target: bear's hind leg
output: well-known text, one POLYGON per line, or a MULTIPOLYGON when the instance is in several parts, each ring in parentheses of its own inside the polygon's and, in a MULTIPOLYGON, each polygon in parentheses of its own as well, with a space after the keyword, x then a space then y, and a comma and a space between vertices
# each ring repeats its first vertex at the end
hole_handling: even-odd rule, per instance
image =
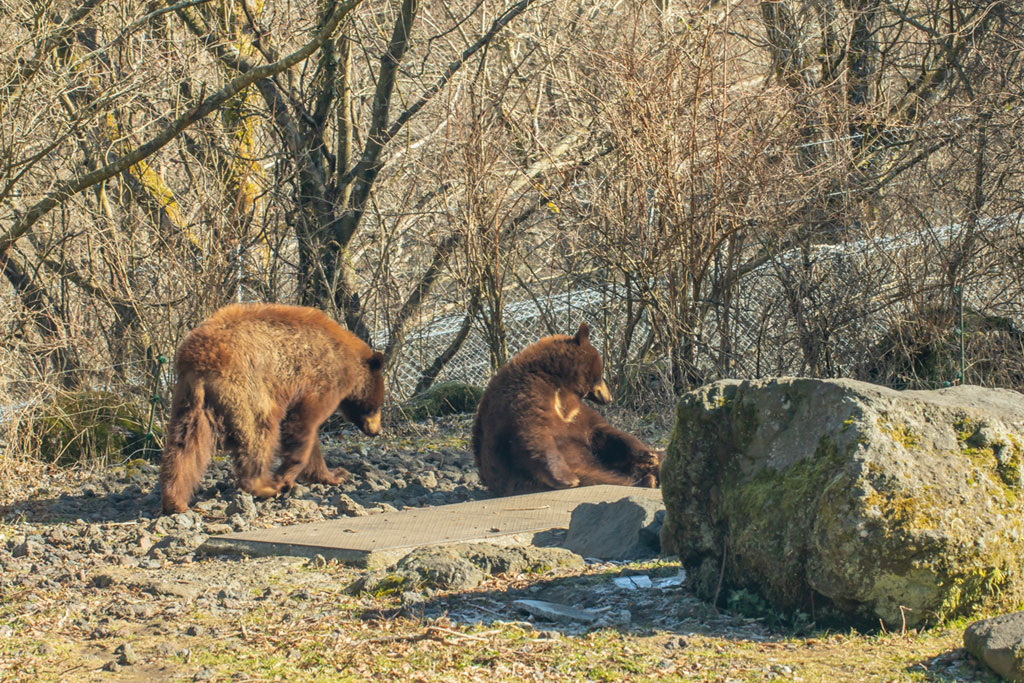
POLYGON ((580 479, 570 466, 556 441, 551 434, 546 433, 542 436, 524 444, 527 456, 524 467, 535 481, 550 489, 560 489, 576 487, 580 484, 580 479))
POLYGON ((634 481, 630 476, 596 466, 589 465, 581 467, 577 472, 581 486, 606 485, 604 484, 627 486, 634 485, 634 481))
POLYGON ((184 512, 208 464, 214 448, 214 430, 204 405, 204 389, 201 381, 193 378, 182 378, 176 387, 171 408, 171 419, 167 427, 167 442, 163 450, 160 469, 162 512, 168 514, 184 512))
POLYGON ((600 464, 612 471, 626 475, 626 484, 641 487, 654 488, 659 485, 661 462, 665 456, 633 436, 604 423, 596 426, 592 441, 592 451, 595 458, 600 464))
POLYGON ((234 464, 240 488, 259 498, 268 498, 278 494, 283 487, 283 482, 271 473, 270 467, 279 439, 279 423, 269 416, 258 418, 247 412, 243 413, 235 412, 226 421, 226 430, 235 451, 234 464))

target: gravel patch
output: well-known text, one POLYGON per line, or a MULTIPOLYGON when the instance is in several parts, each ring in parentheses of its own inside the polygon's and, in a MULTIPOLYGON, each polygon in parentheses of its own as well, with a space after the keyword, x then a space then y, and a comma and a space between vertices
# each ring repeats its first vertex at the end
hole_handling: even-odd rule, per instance
POLYGON ((434 443, 425 449, 417 442, 415 430, 432 434, 439 430, 468 434, 468 416, 456 416, 439 420, 389 440, 372 441, 354 433, 345 433, 324 442, 325 459, 330 467, 342 466, 354 475, 344 486, 299 485, 279 497, 262 501, 235 487, 229 459, 218 456, 208 469, 188 512, 159 517, 158 464, 136 461, 108 469, 69 486, 43 482, 22 499, 0 508, 0 519, 7 525, 0 532, 0 581, 9 584, 40 584, 82 579, 93 570, 112 566, 155 570, 169 565, 194 562, 194 551, 211 535, 417 507, 442 505, 490 497, 479 481, 470 454, 464 445, 439 446, 434 443))

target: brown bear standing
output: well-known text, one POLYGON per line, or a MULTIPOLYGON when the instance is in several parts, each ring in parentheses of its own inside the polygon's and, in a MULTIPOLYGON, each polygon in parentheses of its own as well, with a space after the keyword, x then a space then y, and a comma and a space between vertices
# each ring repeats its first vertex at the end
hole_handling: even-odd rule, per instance
POLYGON ((342 468, 328 470, 320 450, 318 427, 339 407, 344 416, 369 436, 380 433, 380 408, 384 400, 383 354, 371 350, 365 343, 317 309, 273 304, 248 304, 224 306, 189 334, 178 349, 175 361, 177 376, 161 465, 162 508, 165 514, 184 512, 209 462, 219 433, 223 435, 223 445, 234 452, 234 467, 241 488, 259 497, 270 497, 293 485, 299 476, 310 482, 341 484, 350 474, 342 468), (275 474, 269 470, 278 452, 282 460, 275 474))
POLYGON ((544 338, 522 350, 494 375, 483 393, 473 425, 472 446, 481 481, 499 496, 599 484, 611 484, 656 487, 662 455, 633 436, 611 426, 599 413, 581 401, 586 398, 602 404, 610 403, 611 395, 602 378, 603 370, 601 355, 589 342, 589 327, 582 323, 575 336, 557 335, 544 338))

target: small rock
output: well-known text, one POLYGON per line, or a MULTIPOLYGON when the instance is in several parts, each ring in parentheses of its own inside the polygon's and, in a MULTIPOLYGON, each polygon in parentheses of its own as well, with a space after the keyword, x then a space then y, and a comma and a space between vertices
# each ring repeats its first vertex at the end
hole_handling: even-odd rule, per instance
POLYGON ((400 595, 402 616, 413 619, 422 618, 427 600, 426 596, 422 592, 414 591, 403 591, 400 595))
POLYGON ((664 647, 667 649, 683 649, 688 647, 689 643, 686 638, 682 637, 676 638, 671 638, 665 643, 664 647))
POLYGON ((663 503, 642 495, 630 495, 612 503, 582 503, 573 510, 569 527, 563 546, 583 556, 608 560, 624 560, 656 556, 660 549, 658 536, 665 514, 663 503))
POLYGON ((224 513, 229 517, 237 514, 247 521, 255 519, 259 514, 252 495, 246 492, 238 492, 234 500, 229 503, 224 513))
POLYGON ((145 620, 152 618, 156 613, 156 607, 151 604, 145 603, 140 604, 129 605, 129 611, 135 619, 145 620))
POLYGON ((25 557, 35 557, 41 555, 43 551, 43 546, 35 540, 26 540, 26 541, 14 547, 12 551, 12 556, 16 558, 25 557))
POLYGON ((249 528, 249 520, 248 520, 240 514, 235 514, 230 516, 228 522, 235 531, 243 531, 249 528))
POLYGON ((319 507, 314 501, 305 499, 295 498, 289 499, 287 504, 288 508, 302 515, 313 515, 319 511, 319 507))
POLYGON ((99 588, 105 588, 109 587, 117 582, 115 577, 107 572, 95 575, 92 579, 92 586, 99 588))
POLYGON ((125 642, 115 650, 115 654, 120 655, 119 664, 128 666, 136 664, 140 659, 129 642, 125 642))
POLYGON ((167 581, 155 581, 148 584, 145 588, 150 592, 156 595, 170 596, 182 598, 188 600, 193 600, 199 595, 199 589, 193 585, 187 584, 175 583, 167 581))
POLYGON ((140 530, 137 537, 134 550, 141 555, 147 554, 154 544, 152 537, 149 533, 144 530, 140 530))
POLYGON ((485 578, 485 574, 466 558, 461 556, 453 546, 428 546, 415 549, 396 563, 396 569, 414 573, 422 577, 422 583, 436 589, 447 590, 465 590, 479 585, 485 578))
POLYGON ((1016 653, 1024 651, 1024 610, 974 622, 965 629, 963 638, 966 649, 978 659, 988 665, 993 671, 1010 680, 1024 680, 1024 664, 1016 653))
POLYGON ((349 516, 365 516, 368 514, 364 507, 356 502, 349 496, 344 494, 339 494, 333 502, 340 515, 349 516))
POLYGON ((284 594, 279 590, 268 587, 261 594, 257 599, 262 600, 275 600, 280 598, 284 594))
POLYGON ((67 538, 64 530, 60 527, 56 527, 47 534, 47 539, 50 545, 59 545, 67 542, 67 538))
POLYGON ((618 610, 609 610, 603 613, 598 620, 593 623, 594 627, 600 628, 624 626, 628 626, 632 621, 632 613, 627 609, 622 609, 618 610))
POLYGON ((180 529, 187 530, 191 529, 195 526, 194 521, 187 511, 184 513, 178 513, 171 516, 171 518, 174 522, 175 526, 180 529))
POLYGON ((119 672, 122 668, 117 661, 110 660, 103 666, 103 670, 110 672, 119 672))
POLYGON ((414 482, 429 490, 435 489, 438 485, 438 481, 436 475, 432 472, 428 471, 421 474, 414 479, 414 482))
POLYGON ((113 547, 106 540, 100 539, 96 539, 92 541, 91 548, 92 551, 102 557, 110 556, 113 552, 113 547))
POLYGON ((580 609, 557 603, 537 600, 514 600, 512 605, 536 617, 551 621, 563 623, 572 623, 593 624, 601 618, 601 614, 593 611, 580 609))
POLYGON ((218 591, 217 596, 219 599, 226 598, 241 598, 243 595, 243 589, 240 582, 234 581, 218 591))

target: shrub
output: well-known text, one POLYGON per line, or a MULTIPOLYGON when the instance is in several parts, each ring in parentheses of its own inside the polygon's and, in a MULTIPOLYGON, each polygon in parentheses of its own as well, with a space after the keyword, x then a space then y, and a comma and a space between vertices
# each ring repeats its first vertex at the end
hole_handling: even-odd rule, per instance
POLYGON ((53 401, 41 406, 38 414, 30 423, 28 449, 37 453, 40 458, 48 462, 65 465, 88 461, 103 461, 113 456, 127 458, 154 455, 159 449, 159 431, 156 427, 148 434, 149 406, 114 393, 102 391, 75 391, 58 394, 53 401))
POLYGON ((474 411, 484 391, 478 387, 459 382, 450 381, 436 384, 425 391, 411 398, 401 409, 402 413, 412 419, 416 420, 458 413, 469 413, 474 411))

